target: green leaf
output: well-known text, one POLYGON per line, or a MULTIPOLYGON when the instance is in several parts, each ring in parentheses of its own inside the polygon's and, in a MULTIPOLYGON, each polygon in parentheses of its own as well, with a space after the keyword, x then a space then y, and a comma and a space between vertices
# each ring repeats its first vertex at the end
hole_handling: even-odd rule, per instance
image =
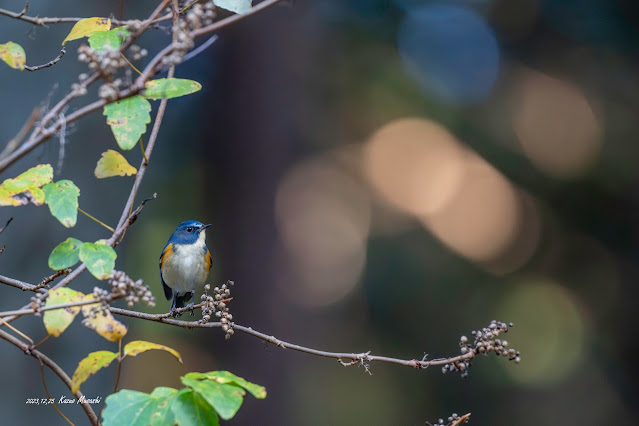
MULTIPOLYGON (((125 325, 115 319, 110 311, 104 311, 94 317, 91 312, 92 307, 98 307, 100 303, 93 303, 95 304, 83 305, 82 308, 82 312, 85 318, 84 325, 88 328, 92 329, 107 340, 114 342, 122 339, 128 331, 125 325)), ((90 300, 94 299, 93 294, 88 294, 83 298, 90 300)))
POLYGON ((97 178, 103 178, 115 176, 129 176, 137 173, 136 168, 130 165, 122 154, 114 150, 109 150, 102 153, 102 156, 98 162, 94 173, 97 178))
POLYGON ((219 420, 217 414, 211 405, 190 388, 183 388, 178 393, 171 407, 176 423, 180 426, 215 426, 219 425, 219 420))
POLYGON ((239 14, 243 14, 249 11, 252 4, 252 0, 214 0, 215 5, 233 12, 239 14))
MULTIPOLYGON (((80 306, 75 307, 70 307, 45 311, 43 315, 43 322, 48 333, 58 338, 73 321, 75 317, 80 311, 80 306)), ((68 288, 64 287, 50 290, 46 301, 45 306, 49 306, 80 301, 84 298, 84 294, 68 288)))
POLYGON ((79 249, 83 242, 77 239, 71 237, 56 246, 50 254, 48 262, 49 267, 54 270, 62 270, 71 267, 79 261, 79 249))
POLYGON ((26 55, 24 50, 19 44, 12 42, 8 42, 0 45, 0 59, 6 63, 12 68, 17 69, 24 70, 25 65, 26 61, 26 55))
POLYGON ((174 78, 164 78, 160 79, 148 81, 145 85, 144 97, 155 100, 164 98, 169 99, 187 95, 201 90, 201 84, 193 80, 174 78))
POLYGON ((72 392, 75 393, 79 390, 80 386, 88 379, 90 375, 94 374, 101 369, 107 367, 118 355, 117 353, 106 351, 97 351, 89 354, 84 359, 80 361, 72 377, 72 392))
POLYGON ((245 393, 242 388, 231 384, 221 384, 213 380, 195 378, 201 373, 189 373, 182 378, 182 383, 191 388, 200 396, 210 404, 220 416, 225 420, 232 418, 241 407, 245 393))
POLYGON ((208 373, 204 373, 206 378, 211 379, 223 384, 226 383, 232 383, 244 388, 250 392, 255 398, 262 399, 266 398, 266 391, 264 387, 250 382, 227 371, 213 371, 208 373))
POLYGON ((24 172, 15 178, 11 179, 6 179, 0 186, 0 206, 18 206, 27 204, 30 200, 34 205, 42 205, 45 200, 45 195, 40 187, 52 181, 53 173, 53 168, 48 164, 40 164, 24 172))
POLYGON ((55 183, 49 183, 42 188, 45 194, 45 202, 49 207, 51 214, 55 217, 67 228, 75 226, 77 220, 78 204, 78 198, 80 194, 79 188, 70 180, 62 180, 55 183))
POLYGON ((111 128, 117 142, 121 149, 128 150, 132 149, 137 143, 139 139, 146 131, 146 125, 151 121, 151 117, 149 113, 151 109, 151 104, 141 96, 138 95, 104 106, 103 114, 107 116, 107 123, 111 128))
POLYGON ((111 27, 111 20, 107 18, 97 17, 92 17, 79 20, 73 27, 71 31, 63 41, 62 46, 68 41, 78 39, 100 31, 108 31, 111 27))
POLYGON ((150 350, 163 350, 168 352, 178 359, 178 360, 182 365, 182 360, 180 354, 176 351, 170 347, 150 342, 144 341, 132 341, 125 345, 123 352, 125 356, 135 356, 140 353, 150 350))
POLYGON ((174 425, 176 420, 171 409, 178 393, 176 389, 165 387, 158 387, 150 394, 129 390, 122 390, 107 397, 105 401, 106 405, 102 414, 103 426, 126 424, 135 426, 158 425, 174 425))
POLYGON ((79 255, 79 259, 84 262, 90 272, 97 278, 101 280, 106 279, 110 276, 111 272, 114 268, 117 255, 113 248, 105 244, 101 244, 86 242, 80 247, 79 255))
POLYGON ((105 31, 95 32, 89 36, 88 40, 90 47, 98 52, 102 52, 108 49, 116 50, 120 48, 125 39, 131 34, 125 27, 119 27, 109 31, 105 31))

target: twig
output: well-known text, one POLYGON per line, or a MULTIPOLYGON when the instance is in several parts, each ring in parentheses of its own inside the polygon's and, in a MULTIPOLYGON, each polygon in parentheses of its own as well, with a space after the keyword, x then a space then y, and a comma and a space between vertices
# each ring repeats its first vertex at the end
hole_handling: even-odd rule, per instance
POLYGON ((24 139, 40 117, 40 108, 34 108, 31 114, 18 133, 13 139, 9 141, 0 155, 0 159, 4 159, 16 149, 24 139))
MULTIPOLYGON (((345 366, 349 366, 376 361, 396 364, 413 368, 423 369, 434 366, 442 366, 471 359, 478 355, 472 350, 459 356, 429 360, 403 359, 375 355, 371 355, 370 351, 357 353, 333 352, 324 351, 306 347, 281 340, 271 335, 266 334, 241 325, 235 324, 233 330, 247 334, 273 344, 278 347, 285 349, 289 349, 313 355, 341 360, 341 364, 345 366), (344 362, 345 359, 355 362, 344 362)), ((170 314, 149 314, 118 308, 111 307, 109 311, 113 314, 163 323, 185 328, 222 328, 222 322, 211 322, 201 324, 195 321, 183 321, 168 317, 170 314)), ((193 308, 200 308, 202 305, 197 305, 193 308)))
POLYGON ((25 65, 24 69, 31 72, 39 70, 45 68, 50 67, 57 63, 64 55, 66 52, 65 48, 62 48, 59 55, 57 57, 50 61, 45 64, 37 66, 27 66, 25 65))
POLYGON ((44 287, 48 286, 48 284, 57 278, 63 275, 68 275, 71 271, 70 267, 66 269, 62 270, 61 270, 43 279, 40 284, 39 284, 32 290, 37 290, 44 287))
MULTIPOLYGON (((26 16, 28 9, 28 2, 27 2, 24 9, 18 13, 12 12, 4 9, 0 9, 0 15, 4 15, 9 17, 27 22, 37 26, 41 26, 45 27, 49 24, 71 23, 75 23, 85 18, 75 17, 52 17, 54 18, 46 17, 36 17, 26 16)), ((123 20, 111 19, 112 24, 118 26, 128 25, 140 21, 134 20, 123 20)), ((159 18, 151 20, 150 24, 154 24, 171 19, 171 15, 167 14, 159 18)))
POLYGON ((36 288, 37 286, 24 282, 8 277, 0 275, 0 283, 12 286, 20 289, 24 291, 38 291, 36 288))
MULTIPOLYGON (((43 353, 37 350, 32 350, 29 345, 22 342, 13 336, 0 329, 0 338, 12 344, 22 350, 25 354, 30 355, 42 362, 54 372, 72 392, 72 382, 68 375, 53 361, 43 353)), ((93 409, 85 400, 83 393, 79 390, 73 395, 75 396, 87 415, 92 425, 99 425, 99 420, 93 409)))
POLYGON ((0 233, 2 233, 8 226, 13 220, 13 217, 12 217, 10 218, 9 218, 5 225, 0 229, 0 233))
MULTIPOLYGON (((75 307, 99 303, 101 303, 101 299, 91 299, 89 300, 82 300, 78 301, 46 306, 37 309, 29 308, 11 311, 0 312, 0 319, 7 317, 28 315, 33 314, 37 312, 41 312, 59 309, 63 309, 71 307, 75 307)), ((112 301, 117 299, 120 297, 108 297, 106 301, 112 301)))
MULTIPOLYGON (((55 400, 51 397, 49 392, 47 388, 44 371, 43 365, 44 365, 42 361, 38 356, 37 358, 40 362, 40 367, 42 380, 44 389, 46 394, 49 401, 53 401, 55 400)), ((62 412, 57 406, 58 405, 53 402, 51 404, 60 415, 66 420, 69 425, 74 426, 74 425, 62 412)))
POLYGON ((183 63, 195 57, 201 53, 214 43, 219 37, 216 35, 212 35, 209 39, 199 46, 185 55, 182 61, 182 63, 183 63))

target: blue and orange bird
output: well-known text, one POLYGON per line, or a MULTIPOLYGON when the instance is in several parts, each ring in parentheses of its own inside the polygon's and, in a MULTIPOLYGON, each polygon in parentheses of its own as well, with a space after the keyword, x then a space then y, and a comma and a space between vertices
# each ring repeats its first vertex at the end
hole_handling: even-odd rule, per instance
MULTIPOLYGON (((171 316, 181 316, 175 309, 180 308, 193 297, 196 289, 204 284, 208 276, 211 266, 211 255, 205 243, 206 230, 209 226, 193 220, 189 220, 180 224, 172 234, 163 250, 159 260, 160 276, 167 301, 173 299, 170 310, 171 316)), ((191 310, 193 316, 193 300, 188 306, 191 310)))

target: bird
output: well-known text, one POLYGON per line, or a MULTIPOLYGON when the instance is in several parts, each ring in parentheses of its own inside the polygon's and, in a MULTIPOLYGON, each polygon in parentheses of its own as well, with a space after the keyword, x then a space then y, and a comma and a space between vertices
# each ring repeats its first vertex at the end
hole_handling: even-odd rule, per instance
MULTIPOLYGON (((206 230, 211 224, 204 225, 203 223, 193 220, 188 220, 180 224, 171 235, 161 254, 159 261, 160 276, 166 300, 173 300, 169 312, 172 317, 181 316, 177 309, 183 307, 194 295, 196 289, 204 284, 209 274, 212 262, 210 253, 205 242, 206 230)), ((193 317, 193 300, 188 306, 193 317)))

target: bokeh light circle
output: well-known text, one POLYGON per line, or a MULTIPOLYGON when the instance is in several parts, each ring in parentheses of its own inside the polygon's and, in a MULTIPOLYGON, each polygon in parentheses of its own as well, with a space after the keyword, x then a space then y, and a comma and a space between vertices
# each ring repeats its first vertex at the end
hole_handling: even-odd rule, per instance
POLYGON ((515 381, 523 385, 538 386, 552 386, 566 379, 578 369, 584 346, 586 335, 585 323, 579 309, 577 300, 571 292, 554 281, 547 279, 530 279, 505 289, 505 294, 498 303, 499 316, 515 323, 516 334, 505 336, 514 348, 520 351, 522 360, 521 364, 506 369, 509 376, 515 381))
POLYGON ((450 5, 433 5, 409 10, 398 32, 398 49, 410 73, 422 86, 427 91, 445 102, 457 105, 464 105, 479 102, 489 95, 498 77, 500 65, 500 57, 498 45, 494 33, 482 17, 469 9, 450 5))

